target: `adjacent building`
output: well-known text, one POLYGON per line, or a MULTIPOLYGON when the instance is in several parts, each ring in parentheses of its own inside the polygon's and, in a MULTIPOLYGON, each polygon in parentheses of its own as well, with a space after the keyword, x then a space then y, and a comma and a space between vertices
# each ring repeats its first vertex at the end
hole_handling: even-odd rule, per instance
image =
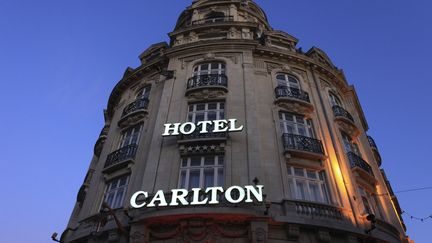
POLYGON ((133 243, 156 242, 333 242, 408 242, 399 204, 381 167, 382 162, 377 145, 367 133, 368 125, 354 88, 347 81, 342 70, 335 66, 325 52, 315 47, 306 52, 297 47, 297 39, 283 31, 275 30, 271 27, 263 10, 251 0, 196 0, 181 14, 173 31, 169 33, 170 43, 158 43, 151 46, 139 56, 142 64, 136 68, 128 68, 110 95, 105 113, 105 124, 94 147, 94 154, 67 228, 61 236, 60 242, 129 242, 133 243), (262 201, 231 203, 219 194, 217 204, 190 205, 132 208, 129 200, 136 191, 148 192, 148 198, 141 198, 144 203, 159 190, 165 191, 167 200, 171 198, 170 190, 201 188, 201 199, 205 196, 204 189, 211 187, 247 186, 264 185, 262 201), (162 136, 166 124, 222 120, 237 119, 237 124, 245 127, 239 132, 217 132, 181 134, 177 136, 162 136))

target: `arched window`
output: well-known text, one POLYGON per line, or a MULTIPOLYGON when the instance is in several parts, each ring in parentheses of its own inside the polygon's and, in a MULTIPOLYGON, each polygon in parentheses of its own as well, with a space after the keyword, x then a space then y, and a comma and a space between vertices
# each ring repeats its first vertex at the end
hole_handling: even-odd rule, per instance
POLYGON ((338 106, 342 107, 342 103, 340 99, 339 99, 337 95, 332 92, 329 92, 329 96, 331 105, 334 106, 338 106))
POLYGON ((300 89, 300 83, 296 77, 292 75, 280 73, 276 75, 276 78, 278 82, 278 86, 283 86, 291 88, 300 89))
POLYGON ((194 67, 193 72, 194 76, 204 75, 215 74, 225 74, 225 64, 221 62, 209 62, 207 63, 203 63, 198 65, 194 67))

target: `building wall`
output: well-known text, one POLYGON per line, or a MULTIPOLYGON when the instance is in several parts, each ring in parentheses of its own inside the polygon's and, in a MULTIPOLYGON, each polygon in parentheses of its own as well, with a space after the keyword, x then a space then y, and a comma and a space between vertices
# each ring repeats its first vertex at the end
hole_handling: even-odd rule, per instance
POLYGON ((135 69, 129 69, 111 94, 105 116, 106 124, 95 146, 95 155, 90 163, 89 173, 80 191, 77 203, 67 229, 61 238, 65 242, 295 242, 361 242, 372 240, 379 242, 407 242, 403 223, 389 194, 377 160, 366 133, 368 126, 354 89, 348 84, 342 71, 333 65, 324 52, 315 47, 305 53, 296 47, 297 39, 285 33, 271 29, 262 10, 251 1, 228 1, 196 1, 180 17, 175 30, 171 34, 171 45, 160 43, 152 46, 140 56, 143 65, 135 69), (174 207, 155 209, 131 209, 129 199, 136 190, 154 193, 158 190, 169 191, 178 187, 181 159, 191 153, 188 149, 197 147, 205 154, 224 154, 224 187, 251 185, 256 177, 264 187, 267 203, 235 206, 225 203, 215 206, 174 207), (188 104, 210 101, 225 101, 225 118, 237 119, 239 125, 244 125, 243 132, 229 133, 225 141, 181 142, 178 137, 162 137, 165 123, 187 122, 188 104), (323 143, 323 154, 284 149, 279 115, 281 111, 303 115, 312 120, 316 138, 323 143), (330 201, 326 204, 295 200, 288 183, 287 165, 325 171, 330 201), (193 91, 187 88, 187 80, 192 77, 194 66, 207 62, 222 62, 226 65, 227 89, 219 87, 206 87, 193 91), (106 159, 116 150, 122 131, 142 121, 143 125, 135 156, 121 162, 118 168, 106 169, 106 159), (111 180, 127 174, 131 175, 122 206, 109 213, 101 209, 107 185, 111 180), (278 73, 291 74, 299 80, 301 89, 309 94, 310 103, 295 98, 279 99, 274 94, 279 82, 275 79, 278 73), (345 151, 341 130, 347 133, 358 144, 363 160, 372 167, 373 175, 358 167, 352 167, 345 151), (376 229, 369 234, 364 233, 371 227, 359 189, 360 184, 376 196, 382 215, 377 215, 376 229), (151 86, 148 107, 125 116, 123 110, 136 100, 136 92, 144 86, 151 86), (353 122, 335 117, 328 92, 337 94, 345 110, 353 116, 353 122), (233 17, 219 22, 188 24, 203 20, 210 11, 222 11, 233 17), (215 149, 205 149, 202 145, 214 145, 215 149), (123 227, 124 232, 117 230, 123 227))

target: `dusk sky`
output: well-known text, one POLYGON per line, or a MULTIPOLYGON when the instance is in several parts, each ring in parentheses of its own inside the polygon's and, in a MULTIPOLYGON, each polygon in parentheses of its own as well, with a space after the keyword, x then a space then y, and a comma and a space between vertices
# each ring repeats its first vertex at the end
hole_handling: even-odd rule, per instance
MULTIPOLYGON (((173 29, 178 16, 191 0, 123 1, 81 0, 68 1, 50 0, 0 0, 0 78, 1 86, 0 152, 2 196, 0 202, 0 242, 11 243, 38 243, 51 242, 50 235, 56 230, 60 235, 66 226, 93 154, 93 148, 103 124, 103 112, 112 89, 120 79, 128 66, 135 67, 139 65, 138 55, 151 44, 168 40, 167 33, 173 29)), ((285 31, 299 39, 299 47, 306 51, 313 46, 323 49, 338 67, 343 69, 349 82, 355 86, 370 128, 368 133, 375 138, 383 159, 383 165, 395 191, 432 186, 432 139, 432 79, 428 73, 432 71, 432 2, 428 0, 356 0, 319 1, 315 0, 256 0, 267 13, 272 28, 285 31)), ((409 236, 419 243, 431 243, 432 218, 424 222, 411 219, 409 215, 426 217, 432 214, 432 189, 411 192, 397 193, 401 206, 408 214, 404 214, 409 236)))

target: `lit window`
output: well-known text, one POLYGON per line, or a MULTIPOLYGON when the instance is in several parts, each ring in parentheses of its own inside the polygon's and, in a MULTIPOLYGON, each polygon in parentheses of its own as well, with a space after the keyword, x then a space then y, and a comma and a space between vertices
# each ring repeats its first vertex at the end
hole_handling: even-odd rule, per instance
POLYGON ((142 124, 139 124, 129 128, 122 132, 122 133, 118 147, 119 149, 130 145, 137 145, 139 140, 140 134, 142 128, 142 124))
POLYGON ((299 200, 311 201, 323 203, 329 203, 329 196, 326 184, 325 171, 319 171, 303 168, 288 166, 288 182, 292 198, 299 200))
POLYGON ((293 114, 286 112, 281 112, 279 113, 280 123, 281 129, 283 133, 299 135, 314 138, 315 136, 313 130, 312 122, 310 119, 306 119, 304 116, 293 114))
POLYGON ((122 207, 125 196, 126 193, 129 180, 129 176, 123 176, 112 180, 108 182, 105 194, 104 200, 108 205, 110 207, 114 209, 122 207))
POLYGON ((219 186, 224 187, 224 157, 220 155, 209 155, 207 156, 194 156, 183 158, 181 162, 181 166, 179 180, 179 187, 189 190, 193 188, 203 188, 219 186))
POLYGON ((188 110, 188 122, 198 123, 198 122, 202 121, 206 121, 221 120, 225 118, 225 112, 224 114, 225 107, 224 102, 211 102, 209 103, 198 103, 189 105, 188 110))
POLYGON ((380 218, 382 217, 381 209, 380 209, 377 198, 368 191, 364 189, 361 187, 359 187, 360 194, 365 208, 365 213, 369 214, 373 214, 380 218))

